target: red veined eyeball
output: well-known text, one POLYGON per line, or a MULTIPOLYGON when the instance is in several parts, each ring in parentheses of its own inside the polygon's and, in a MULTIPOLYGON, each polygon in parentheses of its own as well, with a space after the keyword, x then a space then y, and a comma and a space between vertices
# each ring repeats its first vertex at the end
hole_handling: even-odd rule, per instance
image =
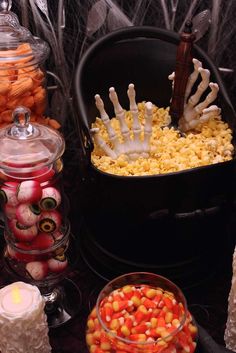
POLYGON ((48 265, 46 261, 35 261, 27 263, 26 268, 26 270, 29 274, 34 280, 41 280, 43 279, 47 276, 48 272, 48 265))
POLYGON ((16 207, 14 206, 10 206, 12 205, 5 204, 3 208, 3 210, 5 214, 8 219, 15 219, 16 217, 16 207))
POLYGON ((60 193, 56 188, 52 187, 46 187, 48 188, 44 188, 42 192, 42 197, 39 204, 42 210, 52 210, 56 208, 60 205, 61 201, 61 197, 60 193))
POLYGON ((61 215, 58 211, 54 210, 50 211, 48 211, 42 212, 38 225, 41 232, 48 233, 52 233, 57 230, 60 227, 61 223, 61 215))
POLYGON ((55 175, 55 171, 53 169, 46 167, 44 167, 40 169, 32 172, 31 174, 33 179, 37 181, 41 184, 42 183, 44 183, 50 180, 55 175))
POLYGON ((0 192, 0 201, 5 204, 7 204, 11 206, 17 206, 19 202, 18 203, 17 194, 17 189, 19 184, 15 182, 7 182, 1 187, 0 192))
POLYGON ((39 182, 35 180, 28 180, 20 183, 19 187, 18 185, 17 195, 18 201, 24 203, 35 203, 39 201, 41 199, 42 195, 42 190, 41 186, 39 182))
POLYGON ((19 223, 16 219, 13 219, 8 222, 10 230, 14 233, 13 234, 17 240, 24 242, 29 242, 33 240, 38 233, 38 230, 36 225, 28 226, 23 225, 19 223))
MULTIPOLYGON (((7 245, 7 252, 9 256, 13 259, 26 263, 34 261, 36 258, 36 256, 32 254, 28 253, 23 253, 14 249, 9 245, 7 245)), ((26 243, 22 243, 18 242, 20 243, 15 243, 15 246, 20 249, 30 251, 31 249, 30 245, 29 245, 26 243)))
POLYGON ((20 224, 28 226, 31 226, 35 224, 39 221, 41 211, 37 204, 21 204, 17 207, 16 212, 16 217, 20 224))
POLYGON ((39 233, 33 240, 30 245, 31 245, 31 248, 37 250, 44 250, 49 248, 53 246, 55 242, 54 239, 51 234, 45 233, 39 233))
POLYGON ((63 271, 67 268, 68 264, 67 257, 66 259, 65 255, 60 255, 62 256, 57 256, 56 258, 52 258, 48 260, 48 267, 51 272, 59 273, 63 271))

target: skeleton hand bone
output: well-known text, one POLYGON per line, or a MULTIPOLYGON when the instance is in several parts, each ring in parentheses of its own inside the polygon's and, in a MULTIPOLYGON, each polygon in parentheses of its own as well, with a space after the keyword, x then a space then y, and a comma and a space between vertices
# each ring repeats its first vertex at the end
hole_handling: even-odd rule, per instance
POLYGON ((112 126, 110 119, 105 110, 103 101, 97 93, 95 96, 95 102, 100 114, 102 120, 106 128, 112 147, 108 146, 99 133, 99 129, 91 129, 95 142, 105 153, 113 159, 117 159, 122 154, 126 154, 129 160, 134 160, 140 157, 148 158, 150 150, 150 139, 152 132, 152 125, 153 107, 151 102, 147 102, 145 105, 145 114, 144 137, 142 141, 141 134, 142 130, 138 115, 138 108, 135 99, 136 92, 133 84, 129 84, 127 93, 129 98, 130 105, 130 109, 133 119, 132 126, 130 130, 125 120, 125 112, 119 102, 117 94, 113 86, 109 90, 109 97, 114 107, 114 110, 116 117, 119 121, 121 134, 124 142, 120 142, 119 138, 112 126))
MULTIPOLYGON (((217 98, 217 94, 219 89, 218 84, 214 83, 209 83, 210 74, 209 70, 202 68, 202 64, 198 59, 193 59, 194 69, 192 73, 189 77, 185 93, 184 106, 183 116, 179 119, 179 127, 181 131, 185 132, 189 130, 195 129, 199 125, 207 121, 213 116, 220 116, 221 112, 221 109, 215 105, 209 105, 217 98), (197 79, 200 73, 202 80, 200 84, 199 84, 195 93, 189 97, 193 86, 197 79), (200 102, 201 97, 204 92, 210 87, 211 91, 207 96, 203 102, 200 102)), ((174 73, 172 73, 168 78, 173 81, 174 86, 174 73)))

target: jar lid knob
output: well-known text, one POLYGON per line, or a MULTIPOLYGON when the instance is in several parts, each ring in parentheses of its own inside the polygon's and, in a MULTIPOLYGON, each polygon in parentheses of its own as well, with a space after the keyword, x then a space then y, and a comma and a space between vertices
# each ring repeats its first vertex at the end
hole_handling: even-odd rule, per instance
POLYGON ((17 138, 24 139, 28 138, 28 137, 32 136, 32 135, 34 131, 33 127, 30 123, 29 125, 30 117, 30 110, 27 108, 23 106, 18 106, 13 112, 13 119, 14 123, 10 130, 9 130, 8 134, 17 138))
POLYGON ((10 11, 12 4, 12 0, 0 0, 0 9, 1 13, 2 11, 7 12, 5 11, 10 11))

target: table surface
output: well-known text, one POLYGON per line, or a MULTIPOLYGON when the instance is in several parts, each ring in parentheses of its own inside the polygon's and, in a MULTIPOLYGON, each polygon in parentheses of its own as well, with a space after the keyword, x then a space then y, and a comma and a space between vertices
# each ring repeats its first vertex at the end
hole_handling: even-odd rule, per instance
MULTIPOLYGON (((227 316, 228 296, 231 284, 231 264, 229 260, 224 266, 219 269, 203 283, 193 288, 184 291, 188 304, 189 309, 199 324, 206 329, 209 334, 213 337, 217 343, 224 344, 223 338, 227 316)), ((76 267, 70 274, 68 278, 74 281, 80 289, 82 296, 82 301, 77 316, 72 319, 64 325, 60 327, 52 329, 49 331, 51 345, 53 349, 53 353, 87 353, 85 341, 86 319, 91 309, 95 304, 97 295, 106 283, 106 282, 91 271, 83 260, 80 254, 78 254, 78 261, 76 267)), ((0 271, 0 287, 9 283, 9 277, 6 273, 3 266, 0 271)), ((0 246, 3 246, 3 240, 1 245, 0 241, 0 246)))

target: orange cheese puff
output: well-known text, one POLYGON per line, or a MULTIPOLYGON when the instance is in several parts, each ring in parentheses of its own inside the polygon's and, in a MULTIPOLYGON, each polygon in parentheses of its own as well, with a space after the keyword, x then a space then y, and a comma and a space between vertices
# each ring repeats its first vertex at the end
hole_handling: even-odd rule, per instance
POLYGON ((1 95, 5 95, 9 92, 11 88, 11 84, 8 82, 0 82, 0 93, 1 95))
POLYGON ((45 102, 46 92, 46 90, 44 88, 40 87, 38 91, 35 93, 34 98, 36 105, 39 105, 45 102))
POLYGON ((19 97, 15 99, 9 99, 6 104, 6 108, 9 110, 14 110, 17 106, 22 105, 21 102, 21 97, 19 97))
POLYGON ((59 122, 54 119, 49 119, 48 124, 49 126, 57 130, 60 129, 61 126, 59 122))
POLYGON ((9 125, 9 123, 5 122, 0 122, 0 128, 3 128, 9 125))
POLYGON ((5 106, 6 106, 7 101, 6 97, 0 94, 0 106, 1 108, 5 106))
POLYGON ((9 81, 13 82, 17 80, 18 76, 18 71, 15 69, 10 69, 8 70, 7 71, 7 77, 9 81))
POLYGON ((37 115, 43 115, 45 111, 46 107, 46 106, 45 102, 40 104, 37 104, 35 101, 35 108, 34 110, 37 115))
POLYGON ((2 112, 0 116, 2 121, 6 123, 11 123, 13 118, 12 115, 12 110, 5 110, 7 111, 2 112))
POLYGON ((28 107, 28 108, 32 108, 34 105, 34 100, 33 96, 29 96, 31 95, 24 97, 22 101, 22 105, 28 107))
POLYGON ((9 98, 13 98, 13 99, 18 97, 22 95, 32 89, 33 85, 33 82, 31 78, 26 78, 24 79, 15 81, 12 85, 11 89, 9 93, 9 98))

